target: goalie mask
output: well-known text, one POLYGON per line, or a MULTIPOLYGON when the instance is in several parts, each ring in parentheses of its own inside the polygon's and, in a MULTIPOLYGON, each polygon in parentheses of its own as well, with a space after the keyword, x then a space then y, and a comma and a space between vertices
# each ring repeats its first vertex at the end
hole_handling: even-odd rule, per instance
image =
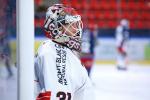
POLYGON ((73 8, 65 6, 61 4, 56 4, 50 7, 49 7, 46 13, 46 19, 44 24, 44 28, 46 32, 46 36, 56 42, 66 46, 71 49, 73 50, 80 51, 81 49, 81 41, 82 27, 82 23, 81 18, 73 8))

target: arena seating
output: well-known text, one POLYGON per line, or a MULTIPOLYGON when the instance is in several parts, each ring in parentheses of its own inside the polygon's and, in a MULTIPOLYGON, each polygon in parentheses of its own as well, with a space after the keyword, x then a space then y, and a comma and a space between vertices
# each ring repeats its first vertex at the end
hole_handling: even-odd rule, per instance
POLYGON ((131 24, 130 26, 134 29, 139 28, 141 29, 146 28, 150 28, 149 23, 146 22, 150 22, 150 7, 149 5, 150 1, 146 0, 122 0, 119 2, 118 2, 115 0, 61 0, 62 3, 72 6, 78 10, 80 12, 82 12, 82 14, 81 14, 83 18, 85 18, 87 19, 83 21, 89 21, 91 25, 92 24, 98 24, 100 28, 115 28, 119 20, 125 18, 129 20, 131 24), (97 20, 96 23, 92 23, 96 21, 93 20, 97 20), (147 25, 149 26, 144 26, 147 25))
MULTIPOLYGON (((150 1, 148 0, 120 0, 120 2, 116 0, 60 0, 59 2, 64 4, 70 6, 74 7, 82 17, 83 22, 85 27, 94 28, 92 27, 96 24, 98 25, 100 29, 115 29, 121 19, 125 18, 129 20, 130 22, 130 28, 133 30, 139 29, 144 30, 150 29, 150 1)), ((36 28, 40 28, 43 25, 45 17, 36 18, 35 16, 35 24, 36 28)), ((37 4, 41 5, 41 1, 43 0, 34 0, 38 2, 35 4, 37 4)))

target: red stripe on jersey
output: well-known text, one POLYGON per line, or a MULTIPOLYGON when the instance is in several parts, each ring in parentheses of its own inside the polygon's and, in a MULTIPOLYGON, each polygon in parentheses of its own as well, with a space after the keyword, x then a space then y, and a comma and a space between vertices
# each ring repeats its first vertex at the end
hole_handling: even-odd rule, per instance
POLYGON ((93 64, 93 58, 81 58, 81 62, 86 68, 90 68, 93 64))
POLYGON ((40 93, 36 99, 37 100, 50 100, 51 94, 51 92, 49 91, 45 91, 47 92, 40 93))

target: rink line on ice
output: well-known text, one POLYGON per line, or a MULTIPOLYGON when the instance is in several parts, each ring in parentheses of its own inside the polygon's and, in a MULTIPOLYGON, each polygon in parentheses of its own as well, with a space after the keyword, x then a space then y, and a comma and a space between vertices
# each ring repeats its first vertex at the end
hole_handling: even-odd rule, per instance
MULTIPOLYGON (((150 60, 143 60, 139 61, 135 61, 129 62, 129 65, 132 64, 145 65, 147 65, 147 67, 150 67, 150 60)), ((95 63, 99 65, 100 64, 111 64, 115 65, 116 63, 116 61, 112 60, 96 60, 95 63)))

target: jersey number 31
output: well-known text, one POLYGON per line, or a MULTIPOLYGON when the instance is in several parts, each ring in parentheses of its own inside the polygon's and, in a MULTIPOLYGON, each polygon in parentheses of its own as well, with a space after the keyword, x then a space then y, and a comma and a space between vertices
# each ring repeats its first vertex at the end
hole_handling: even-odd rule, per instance
POLYGON ((66 92, 68 93, 63 92, 59 91, 61 92, 58 92, 56 96, 60 99, 58 100, 71 100, 71 93, 66 92))

